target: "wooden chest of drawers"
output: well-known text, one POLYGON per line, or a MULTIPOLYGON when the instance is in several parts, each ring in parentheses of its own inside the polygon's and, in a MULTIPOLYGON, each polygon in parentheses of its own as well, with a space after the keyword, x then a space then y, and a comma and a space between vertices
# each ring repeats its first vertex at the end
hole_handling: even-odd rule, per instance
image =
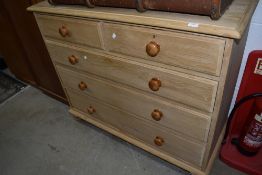
POLYGON ((195 174, 208 174, 221 142, 229 108, 245 44, 249 21, 257 4, 257 0, 235 0, 232 5, 221 19, 217 21, 212 21, 207 17, 161 12, 148 12, 141 14, 133 10, 105 8, 86 9, 85 7, 71 6, 51 6, 47 2, 43 2, 29 8, 30 11, 34 11, 38 24, 55 67, 70 103, 70 111, 73 115, 89 122, 145 150, 185 169, 195 174))

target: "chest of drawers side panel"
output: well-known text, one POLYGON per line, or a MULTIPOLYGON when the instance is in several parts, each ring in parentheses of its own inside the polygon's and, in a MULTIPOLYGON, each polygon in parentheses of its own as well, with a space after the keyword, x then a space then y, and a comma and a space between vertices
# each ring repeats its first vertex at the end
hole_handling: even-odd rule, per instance
POLYGON ((238 74, 242 59, 248 32, 248 28, 244 31, 244 36, 239 40, 228 39, 226 44, 225 55, 222 72, 219 83, 217 99, 216 99, 214 111, 212 117, 212 121, 209 135, 209 139, 207 147, 207 151, 204 159, 203 168, 205 169, 208 163, 209 158, 211 157, 215 148, 216 144, 221 144, 216 142, 217 141, 225 126, 227 121, 228 115, 229 110, 233 94, 237 79, 238 74))

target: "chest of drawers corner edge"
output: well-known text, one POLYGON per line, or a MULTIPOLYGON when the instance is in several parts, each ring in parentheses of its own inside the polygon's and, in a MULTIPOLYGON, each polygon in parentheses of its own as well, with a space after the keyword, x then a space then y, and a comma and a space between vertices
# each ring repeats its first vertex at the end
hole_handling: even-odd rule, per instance
POLYGON ((158 12, 152 12, 140 14, 128 9, 116 10, 112 8, 87 9, 83 7, 55 7, 44 1, 27 9, 34 12, 39 28, 70 104, 70 113, 106 131, 194 174, 201 175, 209 174, 223 137, 228 112, 236 81, 247 36, 249 22, 256 6, 257 0, 246 1, 242 0, 235 0, 232 5, 220 20, 215 22, 206 17, 158 12), (197 24, 199 28, 189 28, 189 23, 197 24))

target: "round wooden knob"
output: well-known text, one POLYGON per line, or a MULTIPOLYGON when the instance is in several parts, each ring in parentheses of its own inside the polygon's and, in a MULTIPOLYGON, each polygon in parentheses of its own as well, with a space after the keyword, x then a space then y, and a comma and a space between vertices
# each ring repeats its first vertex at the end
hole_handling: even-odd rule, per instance
POLYGON ((160 110, 156 109, 151 113, 152 118, 157 121, 160 121, 163 116, 163 114, 160 110))
POLYGON ((90 105, 87 109, 87 111, 89 114, 93 114, 97 111, 91 106, 90 105))
POLYGON ((154 140, 154 143, 158 146, 162 146, 164 143, 164 139, 161 137, 157 136, 154 140))
POLYGON ((149 82, 149 88, 153 91, 158 91, 160 89, 161 85, 161 81, 157 78, 152 78, 149 82))
POLYGON ((59 32, 62 37, 70 36, 69 35, 69 31, 66 27, 66 26, 63 25, 63 26, 59 28, 59 32))
POLYGON ((152 41, 146 45, 146 51, 149 56, 153 57, 157 56, 160 51, 160 45, 153 41, 152 41))
POLYGON ((71 64, 74 65, 77 63, 78 63, 78 58, 73 55, 71 56, 69 56, 68 59, 71 64))
POLYGON ((87 87, 86 83, 82 82, 80 82, 78 86, 79 86, 79 89, 83 91, 83 90, 87 89, 87 87))

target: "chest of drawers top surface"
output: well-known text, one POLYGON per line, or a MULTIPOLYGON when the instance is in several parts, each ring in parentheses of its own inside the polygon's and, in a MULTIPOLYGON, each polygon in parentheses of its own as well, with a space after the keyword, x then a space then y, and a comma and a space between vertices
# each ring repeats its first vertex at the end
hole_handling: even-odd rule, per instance
POLYGON ((215 21, 206 16, 202 16, 185 14, 162 12, 152 11, 148 11, 145 13, 139 13, 135 10, 131 9, 113 8, 109 8, 97 7, 93 9, 90 9, 86 7, 78 6, 65 6, 61 5, 57 6, 52 6, 46 1, 37 4, 28 8, 29 12, 30 11, 47 13, 52 14, 68 15, 72 16, 83 17, 113 21, 123 22, 137 24, 180 30, 213 35, 226 37, 231 38, 240 39, 245 29, 249 22, 258 1, 256 0, 234 0, 232 4, 222 17, 219 20, 215 21))

